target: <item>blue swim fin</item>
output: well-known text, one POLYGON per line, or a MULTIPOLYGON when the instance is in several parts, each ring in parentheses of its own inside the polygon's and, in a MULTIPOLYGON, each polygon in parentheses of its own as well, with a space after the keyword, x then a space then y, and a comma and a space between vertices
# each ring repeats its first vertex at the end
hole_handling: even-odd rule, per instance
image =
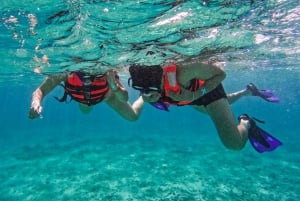
POLYGON ((158 109, 169 112, 169 106, 171 105, 167 104, 166 104, 162 102, 157 102, 153 103, 150 103, 151 105, 158 109))
MULTIPOLYGON (((151 105, 160 110, 166 111, 169 112, 169 110, 170 104, 169 104, 162 102, 150 102, 150 106, 151 105)), ((141 89, 140 91, 140 95, 141 95, 145 94, 145 90, 141 89)))
POLYGON ((258 96, 269 102, 279 102, 280 100, 277 96, 276 97, 272 91, 267 89, 268 90, 261 90, 257 89, 257 88, 253 83, 249 83, 247 86, 247 89, 251 91, 253 96, 258 96))
POLYGON ((244 114, 239 116, 239 122, 241 119, 245 120, 249 120, 251 125, 248 131, 248 137, 250 142, 253 147, 257 152, 262 153, 268 151, 272 151, 276 149, 277 147, 282 145, 282 143, 277 139, 273 136, 264 130, 257 126, 255 121, 257 121, 261 123, 265 123, 264 122, 255 118, 251 118, 246 114, 244 114))

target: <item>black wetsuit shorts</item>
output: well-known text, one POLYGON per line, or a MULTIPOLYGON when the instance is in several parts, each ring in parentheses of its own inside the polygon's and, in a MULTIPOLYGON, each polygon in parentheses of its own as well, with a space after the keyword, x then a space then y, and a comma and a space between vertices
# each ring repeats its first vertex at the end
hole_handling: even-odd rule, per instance
POLYGON ((227 98, 227 96, 222 85, 223 84, 220 84, 213 90, 196 100, 195 100, 187 105, 204 105, 205 107, 211 103, 215 101, 223 98, 227 98))

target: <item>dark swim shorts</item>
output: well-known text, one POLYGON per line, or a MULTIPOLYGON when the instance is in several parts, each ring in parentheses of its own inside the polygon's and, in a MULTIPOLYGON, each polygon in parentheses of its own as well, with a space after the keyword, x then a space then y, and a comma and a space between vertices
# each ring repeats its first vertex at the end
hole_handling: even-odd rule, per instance
POLYGON ((211 103, 215 101, 223 98, 227 98, 227 96, 222 85, 223 84, 220 84, 213 90, 196 100, 188 104, 191 105, 204 105, 205 107, 211 103))

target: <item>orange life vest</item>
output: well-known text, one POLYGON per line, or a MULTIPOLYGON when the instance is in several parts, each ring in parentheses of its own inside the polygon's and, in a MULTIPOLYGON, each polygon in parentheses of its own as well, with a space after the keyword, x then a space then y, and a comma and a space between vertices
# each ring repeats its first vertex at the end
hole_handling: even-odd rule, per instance
MULTIPOLYGON (((179 84, 178 83, 176 77, 176 71, 177 67, 176 64, 171 64, 165 67, 164 68, 164 90, 162 96, 159 100, 159 102, 162 102, 166 104, 181 105, 186 105, 192 102, 193 100, 180 101, 176 101, 172 100, 169 96, 169 91, 172 91, 178 94, 180 94, 181 93, 179 84)), ((195 91, 202 87, 205 83, 205 82, 206 81, 202 80, 193 79, 192 81, 191 79, 191 84, 188 89, 188 90, 193 91, 195 91)))
POLYGON ((71 98, 83 104, 90 105, 94 105, 102 101, 109 90, 109 88, 107 80, 105 75, 87 75, 81 72, 73 72, 67 79, 64 86, 65 90, 65 94, 63 99, 66 100, 66 95, 72 96, 71 97, 71 98))

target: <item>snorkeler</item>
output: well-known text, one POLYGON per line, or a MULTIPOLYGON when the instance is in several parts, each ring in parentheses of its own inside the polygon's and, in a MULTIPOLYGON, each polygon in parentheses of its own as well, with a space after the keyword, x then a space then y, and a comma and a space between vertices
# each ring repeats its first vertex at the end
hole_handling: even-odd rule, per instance
POLYGON ((29 113, 29 118, 33 119, 36 118, 41 117, 42 108, 41 103, 44 97, 63 81, 65 91, 64 95, 61 99, 55 98, 61 102, 67 101, 67 97, 70 96, 72 101, 73 99, 79 103, 79 107, 82 112, 86 114, 92 111, 93 106, 103 101, 104 101, 125 119, 130 121, 134 121, 138 119, 143 103, 141 96, 131 106, 128 101, 128 93, 120 81, 116 71, 110 70, 103 74, 91 74, 81 71, 74 72, 48 76, 44 82, 33 92, 31 106, 29 113))
POLYGON ((167 111, 170 105, 182 106, 185 105, 190 105, 199 111, 207 113, 213 121, 222 142, 228 149, 239 150, 243 148, 248 138, 257 152, 271 151, 282 144, 281 142, 257 126, 254 120, 258 120, 250 117, 246 114, 239 116, 239 123, 236 127, 234 115, 229 105, 244 95, 251 95, 258 96, 269 102, 279 102, 279 98, 274 95, 270 90, 258 90, 253 83, 249 84, 245 90, 227 95, 226 94, 221 83, 225 79, 226 75, 222 68, 215 63, 189 61, 175 64, 171 64, 164 66, 144 66, 136 65, 130 66, 129 70, 131 77, 129 81, 134 89, 139 90, 145 102, 149 102, 154 106, 159 109, 167 111))

